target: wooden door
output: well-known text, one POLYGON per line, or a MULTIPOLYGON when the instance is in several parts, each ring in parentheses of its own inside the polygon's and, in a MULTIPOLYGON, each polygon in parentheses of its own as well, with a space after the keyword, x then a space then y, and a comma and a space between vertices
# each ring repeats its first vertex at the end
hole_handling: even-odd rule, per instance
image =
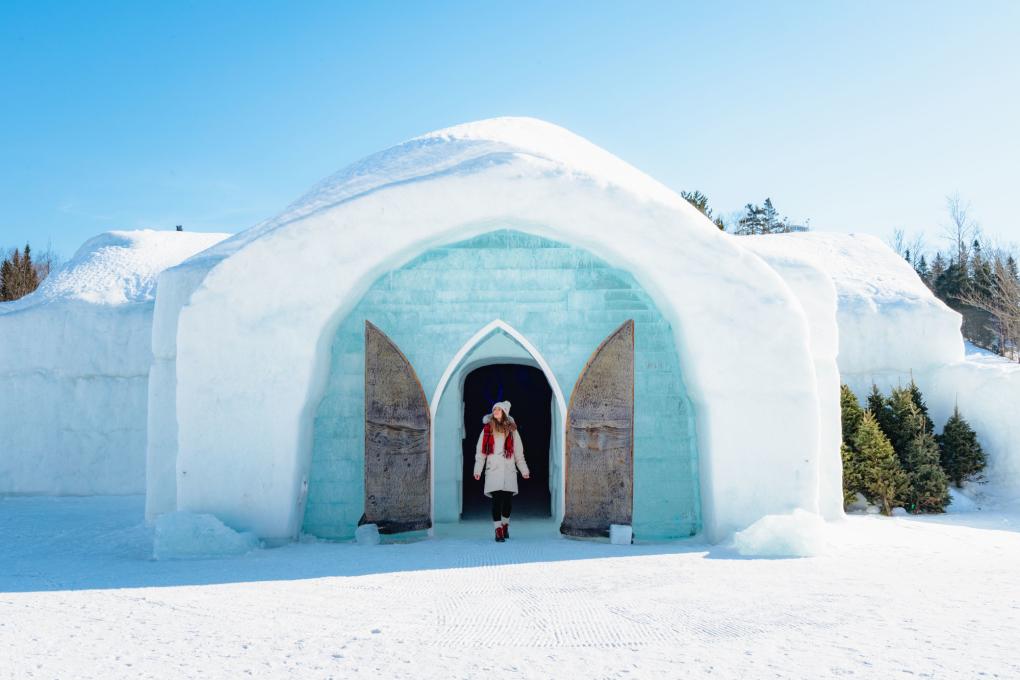
POLYGON ((631 524, 633 503, 634 385, 634 322, 631 318, 610 334, 591 355, 572 391, 566 419, 565 484, 565 512, 560 532, 575 536, 608 536, 610 524, 631 524))
POLYGON ((393 533, 431 528, 430 432, 431 422, 428 402, 417 375, 407 358, 386 334, 366 319, 365 326, 365 510, 359 524, 376 523, 381 533, 393 533))

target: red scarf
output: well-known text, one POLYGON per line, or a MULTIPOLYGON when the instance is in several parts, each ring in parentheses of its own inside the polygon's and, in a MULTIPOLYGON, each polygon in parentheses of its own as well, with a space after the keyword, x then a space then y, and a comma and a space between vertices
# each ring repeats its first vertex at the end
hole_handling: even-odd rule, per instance
MULTIPOLYGON (((491 421, 483 425, 482 453, 486 456, 494 454, 494 436, 491 421)), ((514 439, 513 434, 516 429, 516 424, 510 421, 508 431, 506 434, 504 445, 504 456, 508 459, 512 458, 514 454, 514 439)))

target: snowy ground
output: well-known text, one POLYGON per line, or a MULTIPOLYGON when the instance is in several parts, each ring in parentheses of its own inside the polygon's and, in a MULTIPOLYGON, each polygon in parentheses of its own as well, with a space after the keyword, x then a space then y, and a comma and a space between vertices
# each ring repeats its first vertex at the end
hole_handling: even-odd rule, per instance
POLYGON ((1020 507, 919 518, 858 516, 830 525, 831 546, 824 556, 792 559, 746 559, 725 548, 695 543, 619 546, 560 539, 549 524, 522 522, 508 544, 493 543, 484 524, 441 527, 440 537, 414 543, 364 547, 351 544, 307 543, 257 551, 242 557, 188 561, 151 561, 152 533, 142 522, 142 497, 50 498, 0 497, 0 678, 230 677, 587 678, 703 677, 728 678, 1020 678, 1020 507))

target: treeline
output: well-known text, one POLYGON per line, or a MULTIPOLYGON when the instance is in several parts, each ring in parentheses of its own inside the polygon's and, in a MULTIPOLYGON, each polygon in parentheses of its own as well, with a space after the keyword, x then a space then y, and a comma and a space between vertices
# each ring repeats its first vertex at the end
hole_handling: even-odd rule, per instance
POLYGON ((843 489, 845 506, 856 504, 859 493, 871 504, 878 506, 883 514, 889 515, 894 507, 902 507, 911 513, 942 512, 951 501, 948 489, 950 482, 958 488, 966 481, 981 481, 986 458, 975 433, 957 409, 944 425, 941 434, 936 434, 920 389, 912 380, 910 386, 894 388, 887 397, 874 384, 866 406, 862 407, 853 391, 846 385, 841 386, 843 489))
POLYGON ((58 265, 58 257, 49 249, 39 258, 33 258, 30 244, 25 244, 23 251, 16 248, 9 249, 0 264, 0 302, 16 300, 34 291, 39 285, 58 265))
POLYGON ((921 279, 937 297, 962 315, 962 335, 975 345, 1020 362, 1020 277, 1016 256, 1006 249, 990 247, 983 241, 976 223, 968 216, 968 208, 957 196, 946 199, 951 222, 947 230, 950 246, 946 251, 936 251, 933 256, 927 251, 920 236, 908 245, 901 229, 893 233, 892 245, 913 267, 921 279))
MULTIPOLYGON (((781 216, 768 197, 762 206, 750 203, 746 204, 743 214, 736 218, 733 233, 740 235, 757 235, 762 234, 785 233, 796 231, 808 231, 808 225, 795 225, 785 216, 781 216)), ((720 217, 713 215, 713 211, 708 205, 708 198, 699 191, 688 192, 681 190, 681 196, 706 216, 722 231, 726 231, 726 225, 720 217)))

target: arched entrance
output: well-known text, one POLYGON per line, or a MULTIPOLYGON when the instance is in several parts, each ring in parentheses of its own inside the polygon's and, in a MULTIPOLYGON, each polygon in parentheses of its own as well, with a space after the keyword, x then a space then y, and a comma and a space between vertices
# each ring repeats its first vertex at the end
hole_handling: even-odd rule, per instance
POLYGON ((433 428, 432 496, 434 505, 432 517, 435 524, 448 524, 467 519, 481 519, 488 516, 488 499, 483 495, 482 484, 472 478, 475 448, 481 427, 481 418, 496 400, 509 399, 515 420, 521 415, 522 438, 530 467, 534 458, 538 458, 538 475, 518 486, 527 496, 517 495, 514 514, 561 519, 563 510, 563 460, 566 405, 562 390, 546 359, 528 339, 502 319, 496 319, 482 327, 457 352, 448 365, 431 400, 433 428))
POLYGON ((460 522, 464 501, 464 441, 469 435, 464 403, 464 384, 472 370, 495 364, 523 365, 541 370, 551 388, 549 468, 551 517, 565 532, 584 533, 594 526, 572 519, 566 524, 565 486, 572 478, 582 490, 575 498, 597 498, 600 475, 588 480, 569 471, 568 430, 575 460, 611 460, 634 485, 621 487, 626 507, 589 503, 576 517, 589 516, 593 507, 616 523, 631 523, 640 538, 671 538, 692 535, 700 528, 697 450, 692 406, 684 385, 671 327, 632 275, 575 246, 514 230, 498 230, 428 250, 400 267, 381 274, 334 331, 327 383, 316 409, 303 530, 323 538, 350 538, 366 509, 366 442, 365 322, 373 323, 399 350, 427 398, 429 412, 428 481, 417 482, 429 491, 429 523, 460 522), (626 363, 616 351, 600 351, 611 336, 625 339, 626 363), (568 398, 573 410, 585 405, 585 415, 568 424, 568 398), (614 397, 630 391, 633 397, 617 404, 614 397), (598 454, 611 449, 617 453, 600 459, 598 454), (606 390, 608 374, 617 388, 606 390), (612 428, 600 427, 611 416, 612 428))
POLYGON ((482 428, 482 418, 496 401, 508 400, 511 404, 511 414, 518 426, 530 474, 530 479, 518 481, 519 492, 513 501, 513 516, 518 519, 535 517, 548 518, 553 516, 551 467, 553 404, 551 387, 540 369, 522 364, 498 363, 475 368, 466 377, 463 390, 464 408, 463 424, 465 436, 462 441, 462 502, 461 519, 483 519, 489 517, 489 502, 482 492, 484 480, 475 481, 472 476, 475 463, 477 441, 482 428))

